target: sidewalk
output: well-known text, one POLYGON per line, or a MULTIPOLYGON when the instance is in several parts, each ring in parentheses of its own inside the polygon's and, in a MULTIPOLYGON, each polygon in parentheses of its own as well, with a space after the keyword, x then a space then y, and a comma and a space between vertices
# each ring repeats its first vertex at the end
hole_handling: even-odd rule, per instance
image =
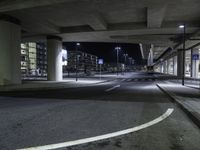
POLYGON ((70 79, 66 79, 60 82, 50 81, 24 81, 22 84, 18 85, 0 86, 0 92, 3 91, 11 91, 28 90, 35 90, 46 89, 46 90, 50 89, 67 88, 73 88, 80 87, 91 86, 95 84, 98 84, 110 81, 108 80, 102 79, 86 78, 79 78, 77 82, 76 82, 74 78, 68 78, 70 79))
POLYGON ((184 86, 183 86, 179 83, 166 82, 162 82, 157 84, 158 87, 175 101, 187 114, 196 124, 199 128, 200 126, 200 90, 184 86))
MULTIPOLYGON (((200 90, 200 80, 198 79, 194 80, 196 79, 190 80, 185 79, 184 83, 185 81, 185 86, 186 86, 198 89, 200 90)), ((180 80, 170 80, 170 82, 178 84, 182 84, 182 80, 178 79, 180 80)))

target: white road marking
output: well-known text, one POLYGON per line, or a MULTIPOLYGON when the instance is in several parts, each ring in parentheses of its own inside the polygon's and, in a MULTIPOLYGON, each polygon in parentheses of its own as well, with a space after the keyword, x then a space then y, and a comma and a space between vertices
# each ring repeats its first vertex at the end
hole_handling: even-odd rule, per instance
POLYGON ((21 149, 17 149, 20 150, 49 150, 61 148, 65 147, 69 147, 77 145, 89 143, 101 140, 105 140, 106 139, 115 137, 131 133, 138 131, 151 126, 156 124, 162 121, 171 115, 174 110, 173 108, 168 108, 168 109, 164 114, 157 118, 151 121, 141 125, 131 128, 115 132, 102 135, 88 138, 76 140, 75 141, 71 141, 55 144, 46 145, 42 146, 33 147, 21 149))
POLYGON ((116 88, 120 87, 120 85, 115 85, 117 86, 113 86, 113 87, 106 90, 104 91, 107 92, 114 90, 116 88))
POLYGON ((121 82, 125 81, 127 79, 122 79, 121 82))

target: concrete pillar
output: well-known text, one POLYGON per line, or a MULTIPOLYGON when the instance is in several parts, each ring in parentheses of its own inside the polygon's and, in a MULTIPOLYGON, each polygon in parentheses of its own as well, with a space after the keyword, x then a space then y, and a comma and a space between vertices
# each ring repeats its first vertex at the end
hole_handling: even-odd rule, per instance
POLYGON ((47 54, 48 70, 48 80, 51 81, 62 81, 63 77, 62 62, 62 39, 60 37, 54 36, 48 36, 47 39, 47 54))
POLYGON ((164 73, 164 63, 162 61, 161 66, 161 73, 164 73))
POLYGON ((173 74, 176 75, 177 75, 177 56, 174 56, 173 59, 173 74))
POLYGON ((170 59, 169 59, 165 62, 167 62, 167 74, 170 74, 170 59))
POLYGON ((181 50, 177 50, 177 75, 180 79, 183 75, 183 62, 184 64, 183 59, 183 50, 179 49, 181 50))
POLYGON ((163 73, 166 74, 167 74, 167 61, 165 59, 163 66, 163 73))
POLYGON ((193 61, 192 56, 196 54, 199 55, 199 49, 192 49, 191 56, 191 77, 196 78, 198 78, 199 68, 199 60, 194 60, 193 61))
POLYGON ((21 71, 20 67, 21 63, 21 54, 20 50, 21 36, 21 32, 20 21, 16 19, 6 15, 0 15, 0 85, 20 84, 21 82, 21 71))
POLYGON ((148 63, 147 61, 148 66, 152 66, 153 64, 154 57, 153 54, 154 45, 152 44, 150 49, 148 59, 148 63))
POLYGON ((159 73, 162 73, 162 63, 160 63, 159 66, 159 73))

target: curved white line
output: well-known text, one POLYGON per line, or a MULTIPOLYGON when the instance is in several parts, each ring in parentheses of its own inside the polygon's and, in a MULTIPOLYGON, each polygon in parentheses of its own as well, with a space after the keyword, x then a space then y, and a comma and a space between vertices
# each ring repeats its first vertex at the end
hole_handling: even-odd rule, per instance
POLYGON ((113 86, 113 87, 106 90, 104 91, 107 92, 114 90, 116 88, 120 87, 120 85, 115 85, 117 86, 113 86))
POLYGON ((143 129, 156 124, 160 122, 170 116, 174 110, 173 108, 169 108, 164 114, 157 118, 147 123, 131 128, 128 129, 115 132, 102 135, 88 138, 76 140, 75 141, 71 141, 55 144, 46 145, 42 146, 33 147, 21 149, 18 150, 47 150, 56 149, 60 148, 73 146, 83 144, 97 141, 102 140, 119 136, 135 132, 136 131, 143 129))

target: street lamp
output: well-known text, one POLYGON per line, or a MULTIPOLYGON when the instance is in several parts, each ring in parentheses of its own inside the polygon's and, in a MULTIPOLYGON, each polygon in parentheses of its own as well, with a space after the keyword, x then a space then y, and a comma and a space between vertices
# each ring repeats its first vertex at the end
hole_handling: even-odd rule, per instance
POLYGON ((182 67, 182 85, 184 85, 185 73, 185 40, 186 28, 185 24, 179 25, 179 28, 182 29, 183 29, 183 49, 182 62, 183 60, 182 67))
POLYGON ((76 43, 76 56, 75 54, 76 58, 75 60, 76 74, 76 81, 78 81, 78 48, 80 45, 80 43, 76 43))
POLYGON ((131 67, 132 58, 133 57, 129 57, 129 64, 131 67))
POLYGON ((128 56, 127 52, 125 55, 124 53, 124 63, 125 73, 126 71, 126 57, 128 57, 128 56))
POLYGON ((121 50, 121 47, 115 47, 115 49, 117 52, 117 77, 118 75, 118 68, 119 56, 119 50, 121 50))

